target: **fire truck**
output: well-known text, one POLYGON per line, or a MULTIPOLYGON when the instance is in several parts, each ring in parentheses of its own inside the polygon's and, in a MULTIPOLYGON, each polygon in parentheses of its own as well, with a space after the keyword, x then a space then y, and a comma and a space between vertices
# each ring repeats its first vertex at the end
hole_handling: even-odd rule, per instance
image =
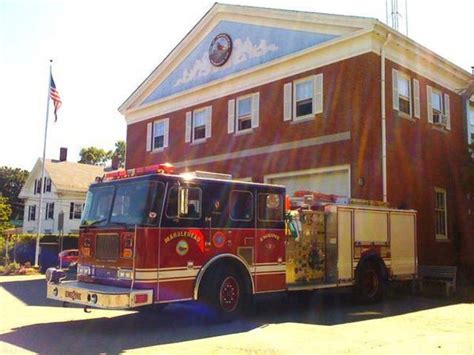
POLYGON ((150 305, 163 306, 169 303, 196 300, 221 316, 231 318, 247 307, 255 295, 273 292, 286 292, 344 287, 353 287, 363 301, 376 301, 382 298, 385 283, 390 280, 410 280, 416 276, 416 211, 395 209, 369 201, 361 201, 307 192, 288 199, 284 186, 247 182, 232 179, 229 175, 197 171, 178 174, 168 163, 153 166, 108 173, 89 187, 80 229, 77 279, 66 281, 61 270, 50 269, 47 273, 47 298, 82 305, 86 308, 125 309, 150 305))

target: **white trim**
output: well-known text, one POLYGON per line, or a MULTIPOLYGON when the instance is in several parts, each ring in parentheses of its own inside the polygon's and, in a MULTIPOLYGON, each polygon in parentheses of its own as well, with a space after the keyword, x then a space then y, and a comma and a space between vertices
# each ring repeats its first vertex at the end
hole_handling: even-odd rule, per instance
POLYGON ((270 174, 264 176, 264 183, 269 183, 269 180, 277 178, 290 177, 302 176, 309 175, 322 174, 330 172, 344 171, 348 171, 348 179, 347 184, 349 196, 347 197, 351 197, 351 168, 350 164, 343 164, 345 165, 330 166, 326 167, 309 169, 303 170, 284 172, 280 173, 270 174))

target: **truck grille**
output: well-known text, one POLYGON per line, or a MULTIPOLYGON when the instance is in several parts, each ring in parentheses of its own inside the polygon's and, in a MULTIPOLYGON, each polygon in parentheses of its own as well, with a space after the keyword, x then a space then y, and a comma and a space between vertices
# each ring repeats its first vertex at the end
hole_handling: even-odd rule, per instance
POLYGON ((116 261, 118 257, 119 253, 119 236, 116 234, 112 234, 108 235, 96 235, 96 259, 106 261, 116 261))

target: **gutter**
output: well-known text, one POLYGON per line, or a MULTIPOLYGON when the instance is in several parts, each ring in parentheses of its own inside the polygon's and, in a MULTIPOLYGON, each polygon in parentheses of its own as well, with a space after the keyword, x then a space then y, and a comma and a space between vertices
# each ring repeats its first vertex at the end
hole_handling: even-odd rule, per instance
POLYGON ((381 121, 382 143, 382 178, 383 198, 383 202, 387 202, 387 154, 386 139, 387 141, 386 132, 386 107, 385 84, 385 48, 392 39, 392 35, 388 32, 386 39, 381 48, 381 121))

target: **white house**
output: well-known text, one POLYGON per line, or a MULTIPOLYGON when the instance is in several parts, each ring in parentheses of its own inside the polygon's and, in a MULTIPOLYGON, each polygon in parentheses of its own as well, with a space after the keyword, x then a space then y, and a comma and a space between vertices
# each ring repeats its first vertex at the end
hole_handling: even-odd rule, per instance
POLYGON ((94 182, 96 177, 104 175, 104 167, 70 162, 66 161, 66 154, 61 154, 61 160, 46 160, 45 167, 44 183, 41 183, 42 158, 38 159, 19 195, 25 201, 23 233, 36 233, 38 227, 40 188, 44 188, 41 218, 43 219, 41 233, 48 234, 74 234, 79 232, 79 226, 87 191, 90 184, 94 182))

